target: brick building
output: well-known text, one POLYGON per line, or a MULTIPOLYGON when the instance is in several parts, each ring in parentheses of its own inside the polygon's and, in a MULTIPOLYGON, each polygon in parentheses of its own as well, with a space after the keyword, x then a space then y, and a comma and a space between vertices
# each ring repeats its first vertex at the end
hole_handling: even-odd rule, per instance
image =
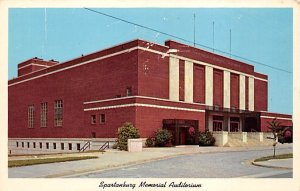
POLYGON ((190 139, 190 131, 202 131, 207 130, 215 132, 219 131, 236 132, 267 132, 267 122, 276 117, 282 126, 292 126, 292 116, 288 115, 268 112, 268 76, 254 71, 254 66, 170 40, 161 45, 141 40, 135 40, 83 56, 61 63, 54 61, 45 61, 38 58, 33 58, 18 64, 18 77, 8 81, 9 126, 8 132, 10 151, 25 148, 33 151, 37 149, 62 149, 64 142, 68 144, 65 150, 72 150, 80 148, 87 141, 92 139, 101 141, 114 140, 117 128, 125 122, 130 122, 139 129, 141 137, 146 138, 152 136, 155 130, 162 128, 168 128, 174 135, 173 144, 188 144, 194 141, 190 139))

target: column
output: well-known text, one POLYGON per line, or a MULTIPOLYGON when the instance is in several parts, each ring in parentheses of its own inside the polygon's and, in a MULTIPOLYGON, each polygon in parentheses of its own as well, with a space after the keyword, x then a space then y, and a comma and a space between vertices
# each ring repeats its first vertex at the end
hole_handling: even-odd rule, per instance
POLYGON ((244 110, 245 110, 245 77, 244 75, 240 75, 239 80, 239 88, 240 86, 239 91, 239 109, 244 110))
POLYGON ((213 117, 214 116, 210 115, 208 117, 208 128, 211 133, 213 130, 213 117))
POLYGON ((179 101, 179 59, 175 58, 170 56, 169 65, 169 99, 173 101, 179 101))
POLYGON ((223 82, 223 107, 226 108, 230 108, 230 72, 226 71, 224 71, 223 82))
POLYGON ((249 94, 248 101, 249 111, 254 111, 254 79, 253 77, 249 77, 248 84, 249 82, 248 87, 248 92, 249 90, 248 96, 249 94))
POLYGON ((193 103, 193 63, 188 61, 185 61, 184 84, 184 98, 185 102, 193 103))
POLYGON ((209 106, 213 106, 213 68, 209 66, 206 66, 205 69, 205 104, 209 106))

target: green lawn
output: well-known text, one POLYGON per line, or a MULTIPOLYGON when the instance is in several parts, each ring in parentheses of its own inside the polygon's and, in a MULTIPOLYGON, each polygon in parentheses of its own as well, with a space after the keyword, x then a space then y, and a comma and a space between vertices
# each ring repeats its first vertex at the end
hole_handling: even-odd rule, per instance
POLYGON ((290 153, 286 154, 276 155, 274 159, 273 155, 271 156, 262 157, 254 160, 254 162, 267 161, 267 160, 276 159, 282 159, 293 158, 293 153, 290 153))
POLYGON ((18 160, 8 161, 8 167, 15 167, 24 166, 40 164, 52 163, 61 162, 74 161, 81 160, 92 159, 99 158, 96 156, 80 156, 78 157, 72 157, 56 158, 52 158, 38 159, 34 159, 18 160))

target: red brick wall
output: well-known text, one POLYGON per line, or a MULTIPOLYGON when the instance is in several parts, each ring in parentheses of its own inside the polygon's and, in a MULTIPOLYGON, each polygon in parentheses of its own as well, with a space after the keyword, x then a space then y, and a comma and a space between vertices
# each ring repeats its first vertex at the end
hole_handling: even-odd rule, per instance
MULTIPOLYGON (((224 67, 229 69, 238 71, 253 75, 254 73, 254 66, 235 60, 219 55, 214 54, 191 46, 173 41, 166 41, 166 45, 170 47, 172 49, 176 49, 180 50, 176 54, 180 56, 188 57, 189 58, 207 63, 209 63, 218 66, 224 67)), ((260 76, 264 78, 263 74, 260 76)))
POLYGON ((139 53, 138 62, 138 95, 145 96, 161 98, 168 99, 169 97, 169 57, 162 57, 161 55, 145 51, 138 50, 138 55, 139 53))
POLYGON ((217 105, 221 107, 223 107, 223 71, 214 69, 213 72, 213 101, 213 105, 217 105))
MULTIPOLYGON (((262 132, 271 131, 268 128, 269 124, 267 123, 270 122, 274 119, 266 118, 261 118, 261 130, 262 132)), ((291 126, 293 125, 291 120, 277 119, 278 122, 280 122, 280 125, 285 126, 291 126)))
POLYGON ((184 93, 184 87, 185 89, 184 85, 185 81, 184 83, 184 77, 185 67, 184 60, 179 60, 179 99, 180 101, 184 101, 185 100, 184 93))
POLYGON ((136 112, 136 108, 134 107, 127 107, 125 108, 121 108, 109 109, 92 111, 84 112, 84 128, 81 128, 79 133, 85 137, 90 137, 92 136, 92 132, 95 132, 97 138, 111 138, 115 137, 118 128, 122 126, 125 122, 131 122, 135 127, 136 123, 136 119, 135 116, 136 112), (105 114, 105 118, 106 120, 104 124, 100 124, 100 114, 105 114), (91 115, 96 115, 96 124, 91 124, 91 115))
POLYGON ((137 95, 137 50, 112 57, 102 60, 56 73, 9 87, 8 97, 9 109, 9 137, 90 137, 90 132, 85 133, 83 102, 86 101, 113 98, 117 95, 126 96, 126 87, 132 87, 133 95, 137 95), (62 98, 64 106, 63 112, 64 118, 63 123, 63 127, 54 127, 54 101, 62 98), (43 102, 48 102, 48 124, 47 128, 40 128, 40 104, 43 102), (35 104, 35 125, 33 129, 28 129, 27 122, 27 108, 29 104, 35 104))
POLYGON ((18 70, 18 76, 23 76, 21 75, 27 74, 32 72, 32 65, 19 69, 18 70))
POLYGON ((232 108, 234 107, 238 109, 239 107, 239 75, 235 74, 232 74, 231 72, 230 77, 230 107, 232 108))
POLYGON ((153 136, 155 131, 160 128, 162 128, 163 124, 162 123, 163 119, 183 119, 198 120, 199 124, 199 130, 204 131, 205 129, 205 113, 196 112, 188 111, 179 111, 175 110, 161 109, 145 107, 137 107, 136 112, 137 116, 136 117, 136 125, 140 130, 141 137, 148 137, 153 136))
POLYGON ((199 64, 194 64, 194 72, 193 79, 194 85, 193 89, 194 88, 193 92, 194 96, 193 95, 194 102, 201 103, 205 103, 205 67, 203 66, 197 65, 199 64))
POLYGON ((255 79, 254 82, 254 107, 255 111, 267 111, 268 103, 267 97, 268 95, 268 88, 267 83, 268 82, 255 79))

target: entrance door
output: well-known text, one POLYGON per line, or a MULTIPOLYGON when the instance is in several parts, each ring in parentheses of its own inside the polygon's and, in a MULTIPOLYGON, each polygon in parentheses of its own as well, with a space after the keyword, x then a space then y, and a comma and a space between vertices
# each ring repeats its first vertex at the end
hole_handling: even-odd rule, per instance
POLYGON ((230 131, 233 132, 239 132, 239 122, 230 122, 230 131))
POLYGON ((222 131, 223 127, 223 121, 213 121, 213 131, 222 131))
POLYGON ((185 128, 181 128, 180 131, 180 144, 182 145, 186 144, 186 140, 184 139, 186 139, 186 135, 185 128))

